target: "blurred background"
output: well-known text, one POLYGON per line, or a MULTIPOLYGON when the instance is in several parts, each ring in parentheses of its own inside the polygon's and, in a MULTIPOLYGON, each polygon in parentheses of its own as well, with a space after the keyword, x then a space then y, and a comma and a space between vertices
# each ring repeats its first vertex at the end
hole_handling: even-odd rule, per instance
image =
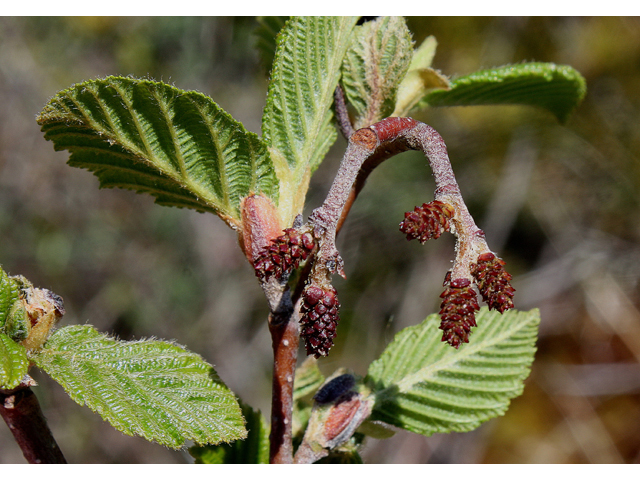
MULTIPOLYGON (((563 126, 545 111, 524 107, 465 107, 425 110, 412 116, 435 127, 445 139, 464 197, 493 250, 500 253, 513 277, 518 309, 540 308, 542 316, 538 353, 522 396, 514 400, 506 414, 469 433, 423 437, 404 431, 387 440, 369 440, 362 454, 366 463, 639 463, 640 457, 640 18, 410 17, 408 23, 417 42, 433 34, 439 43, 433 66, 450 77, 509 63, 535 60, 574 66, 587 79, 587 98, 563 126)), ((100 190, 93 174, 66 166, 67 152, 53 152, 34 119, 51 96, 74 83, 114 74, 149 77, 206 93, 250 130, 259 133, 268 72, 256 53, 253 18, 128 17, 0 18, 0 23, 0 263, 9 274, 20 274, 64 297, 67 312, 62 324, 89 324, 125 339, 149 337, 172 339, 207 358, 234 393, 268 416, 270 409, 271 353, 263 295, 232 233, 216 216, 154 205, 152 197, 121 190, 100 190)), ((335 348, 319 365, 327 375, 343 365, 362 375, 398 331, 438 310, 443 277, 453 256, 453 235, 422 245, 407 241, 397 228, 406 211, 433 198, 433 181, 423 156, 407 151, 373 172, 339 238, 349 280, 335 279, 343 308, 335 348)), ((75 404, 56 383, 34 371, 40 387, 34 388, 53 432, 69 463, 185 463, 191 456, 121 434, 88 409, 75 404)), ((340 138, 313 178, 306 214, 322 202, 347 143, 340 138)), ((4 423, 0 425, 0 463, 21 463, 25 460, 4 423)))

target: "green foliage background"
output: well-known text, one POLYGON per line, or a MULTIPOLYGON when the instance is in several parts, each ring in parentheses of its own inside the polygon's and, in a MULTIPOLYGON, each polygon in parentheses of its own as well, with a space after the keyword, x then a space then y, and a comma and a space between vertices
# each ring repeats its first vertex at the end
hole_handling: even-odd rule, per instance
MULTIPOLYGON (((525 107, 472 107, 429 110, 415 117, 435 127, 446 141, 463 193, 493 249, 502 252, 514 276, 518 309, 540 308, 542 316, 539 350, 523 396, 514 400, 508 413, 473 432, 424 438, 403 431, 391 439, 369 442, 363 454, 364 461, 410 462, 580 462, 609 463, 638 461, 640 448, 640 291, 640 230, 638 226, 640 195, 640 20, 616 18, 414 18, 408 20, 417 42, 432 34, 439 41, 433 66, 449 76, 526 60, 570 64, 585 76, 589 88, 586 99, 565 125, 559 125, 549 113, 525 107)), ((267 81, 251 34, 256 24, 249 18, 76 18, 0 18, 0 262, 9 274, 19 274, 65 298, 65 324, 89 322, 99 330, 127 339, 153 336, 175 340, 210 361, 226 384, 256 409, 269 412, 271 355, 263 295, 230 230, 216 216, 154 205, 151 197, 118 190, 98 190, 98 180, 87 172, 67 167, 67 152, 55 152, 43 138, 34 117, 54 93, 80 81, 114 74, 146 76, 203 92, 252 131, 260 131, 267 81)), ((353 209, 340 239, 349 281, 336 280, 344 313, 335 349, 321 367, 327 376, 339 365, 363 374, 398 330, 421 321, 438 308, 442 279, 451 259, 453 240, 449 235, 430 245, 412 245, 396 230, 404 212, 432 198, 432 177, 420 155, 406 153, 376 170, 353 209)), ((118 433, 96 415, 72 402, 58 385, 41 376, 36 390, 58 442, 70 462, 184 462, 191 457, 118 433)), ((317 206, 326 193, 346 143, 341 138, 313 178, 308 207, 317 206)), ((7 428, 0 426, 0 463, 24 461, 7 428)))

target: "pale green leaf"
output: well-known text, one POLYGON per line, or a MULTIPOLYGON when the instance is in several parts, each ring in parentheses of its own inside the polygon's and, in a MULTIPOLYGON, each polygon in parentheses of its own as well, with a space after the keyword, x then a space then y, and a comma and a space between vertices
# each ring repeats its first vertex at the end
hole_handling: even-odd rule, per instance
POLYGON ((198 92, 186 92, 160 82, 118 77, 108 77, 79 84, 58 93, 45 107, 37 119, 47 139, 53 141, 56 150, 66 149, 71 152, 70 165, 91 170, 99 179, 102 187, 120 187, 152 194, 160 204, 216 213, 234 228, 240 226, 240 201, 250 193, 263 193, 277 202, 278 182, 267 149, 256 135, 249 132, 208 97, 198 92))
POLYGON ((18 386, 28 371, 29 363, 26 352, 24 347, 15 342, 4 333, 0 333, 0 389, 9 390, 18 386))
POLYGON ((11 278, 7 274, 0 266, 0 332, 2 332, 5 325, 6 319, 14 303, 19 297, 19 285, 11 278))
POLYGON ((340 70, 345 53, 350 43, 351 34, 358 17, 292 17, 278 35, 274 63, 268 88, 267 99, 263 115, 262 128, 263 137, 268 145, 281 185, 279 203, 279 210, 283 221, 288 225, 302 211, 311 173, 317 168, 336 138, 337 134, 332 124, 333 113, 332 108, 334 92, 340 77, 340 70))
POLYGON ((414 51, 410 66, 408 71, 427 68, 431 68, 437 46, 437 42, 434 36, 428 36, 423 41, 414 51))
POLYGON ((137 435, 175 449, 182 447, 187 439, 199 444, 217 444, 247 437, 239 405, 234 395, 221 381, 212 367, 198 355, 172 343, 154 340, 120 341, 98 332, 89 325, 68 327, 58 330, 32 360, 62 386, 74 401, 96 412, 117 429, 128 435, 137 435))
POLYGON ((398 92, 398 100, 396 104, 396 109, 392 116, 405 117, 411 111, 426 105, 425 99, 428 92, 438 89, 444 89, 448 90, 450 87, 449 80, 439 72, 430 68, 422 68, 409 71, 400 86, 398 92))
POLYGON ((428 317, 422 324, 407 328, 400 332, 377 360, 371 364, 366 380, 374 391, 376 401, 371 419, 380 421, 424 435, 455 431, 460 432, 473 430, 482 423, 505 412, 511 399, 521 394, 533 360, 540 318, 538 310, 520 312, 512 310, 502 314, 483 307, 476 317, 478 326, 472 333, 469 344, 463 344, 458 351, 441 341, 440 318, 435 314, 428 317))
POLYGON ((420 100, 424 98, 427 92, 435 88, 440 88, 449 89, 448 79, 439 72, 431 68, 437 45, 436 37, 428 36, 415 51, 414 51, 409 70, 400 84, 397 94, 397 99, 395 109, 392 116, 402 117, 407 116, 412 109, 419 106, 420 100))
POLYGON ((435 90, 428 93, 423 99, 431 106, 455 106, 478 105, 517 104, 541 107, 551 112, 563 123, 572 111, 582 100, 586 93, 586 82, 579 72, 569 66, 557 65, 550 63, 522 63, 524 64, 509 65, 493 69, 479 71, 453 80, 449 90, 435 90))
POLYGON ((357 116, 354 122, 354 129, 366 127, 391 115, 395 107, 397 90, 411 63, 413 52, 412 38, 404 19, 400 17, 381 17, 373 21, 366 22, 355 29, 352 44, 345 57, 342 69, 342 82, 347 100, 356 110, 357 116))
POLYGON ((195 459, 197 464, 265 464, 269 463, 269 451, 270 447, 269 440, 269 426, 263 415, 258 411, 254 410, 249 406, 241 402, 241 406, 243 415, 246 420, 246 428, 248 432, 247 438, 243 440, 239 440, 229 445, 215 445, 195 446, 190 448, 189 452, 195 459))

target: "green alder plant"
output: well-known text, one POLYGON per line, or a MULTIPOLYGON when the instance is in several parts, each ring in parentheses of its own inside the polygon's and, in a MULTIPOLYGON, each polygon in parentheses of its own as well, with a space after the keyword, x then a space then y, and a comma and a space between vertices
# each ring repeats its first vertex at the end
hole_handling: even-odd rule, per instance
POLYGON ((101 333, 86 324, 53 329, 64 314, 63 300, 51 291, 35 288, 23 277, 0 272, 0 410, 29 462, 64 462, 33 395, 29 367, 36 366, 60 383, 73 400, 94 410, 117 429, 178 450, 193 441, 190 453, 198 463, 310 463, 320 461, 360 462, 358 450, 367 437, 387 438, 400 428, 422 435, 473 430, 485 421, 505 413, 512 398, 521 394, 534 357, 539 320, 539 311, 520 312, 514 309, 514 290, 504 262, 491 250, 467 209, 449 161, 445 142, 435 129, 407 116, 411 111, 437 106, 517 104, 544 108, 563 122, 587 92, 584 80, 573 68, 543 62, 509 65, 451 79, 431 67, 437 41, 429 36, 416 48, 403 18, 383 17, 364 22, 355 17, 265 17, 257 27, 258 48, 265 64, 272 65, 260 136, 247 130, 206 95, 147 79, 110 77, 82 82, 56 94, 36 119, 56 150, 70 151, 69 165, 93 171, 103 187, 120 187, 154 195, 156 203, 216 214, 238 235, 239 243, 263 290, 270 310, 268 321, 274 353, 271 420, 235 397, 205 360, 176 343, 149 339, 125 342, 101 333), (331 281, 333 274, 346 275, 335 240, 368 176, 381 163, 408 149, 424 152, 437 184, 433 200, 406 213, 399 229, 409 240, 428 241, 450 231, 456 238, 453 266, 444 276, 441 311, 401 331, 362 376, 341 367, 325 378, 316 359, 328 356, 338 329, 340 301, 331 281), (326 199, 305 221, 302 215, 310 179, 340 131, 349 143, 326 199), (309 358, 297 365, 301 337, 309 358), (476 289, 487 306, 479 308, 476 289))

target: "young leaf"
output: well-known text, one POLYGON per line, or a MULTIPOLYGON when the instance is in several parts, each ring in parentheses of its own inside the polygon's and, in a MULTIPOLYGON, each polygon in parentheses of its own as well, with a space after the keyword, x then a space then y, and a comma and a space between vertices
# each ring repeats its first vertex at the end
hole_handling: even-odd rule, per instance
POLYGON ((295 216, 302 211, 311 173, 317 168, 336 138, 336 133, 332 123, 332 111, 333 95, 340 76, 340 69, 346 51, 349 45, 357 17, 293 17, 287 23, 277 38, 276 52, 262 122, 262 131, 264 139, 268 145, 281 184, 279 206, 282 219, 286 224, 291 224, 295 216))
POLYGON ((7 316, 13 304, 19 297, 19 288, 15 281, 8 276, 4 270, 0 266, 0 333, 5 325, 7 316))
POLYGON ((9 390, 18 386, 28 371, 29 363, 26 352, 24 347, 15 342, 4 333, 0 333, 0 389, 5 390, 9 390))
POLYGON ((254 32, 257 39, 256 43, 256 47, 258 50, 263 64, 270 69, 274 58, 276 46, 276 37, 285 24, 288 17, 284 16, 262 16, 257 18, 258 25, 254 32))
POLYGON ((440 88, 449 89, 449 84, 448 79, 437 71, 431 68, 431 66, 437 45, 435 37, 429 35, 414 52, 409 69, 398 89, 395 110, 391 116, 403 117, 407 115, 429 91, 435 88, 440 88))
POLYGON ((521 394, 533 360, 540 316, 538 310, 523 312, 511 310, 502 314, 483 307, 476 317, 477 325, 469 344, 463 344, 458 351, 439 341, 442 335, 438 327, 440 320, 438 315, 430 315, 422 324, 407 328, 400 332, 377 360, 370 365, 367 380, 372 386, 376 400, 371 420, 377 420, 424 435, 455 431, 460 432, 473 430, 486 420, 504 414, 511 399, 521 394))
POLYGON ((269 425, 260 412, 241 402, 241 406, 243 415, 246 420, 246 428, 248 432, 247 438, 243 440, 239 440, 230 445, 214 445, 196 446, 189 448, 189 452, 195 459, 197 464, 265 464, 269 463, 269 425))
POLYGON ((428 93, 423 99, 431 106, 458 106, 473 105, 518 104, 542 107, 554 114, 560 122, 564 122, 572 111, 581 101, 586 93, 586 82, 579 72, 569 66, 557 65, 550 63, 522 63, 524 64, 509 65, 493 69, 480 71, 452 80, 450 90, 435 90, 428 93))
POLYGON ((95 411, 117 429, 128 435, 137 435, 175 449, 181 448, 188 439, 198 444, 217 444, 247 437, 243 419, 235 396, 221 381, 212 367, 199 356, 173 343, 151 340, 123 342, 100 333, 88 325, 67 327, 59 330, 51 337, 41 352, 31 359, 62 386, 74 401, 95 411))
POLYGON ((354 129, 366 127, 390 115, 394 111, 397 90, 410 65, 413 53, 411 35, 403 17, 381 17, 373 21, 366 22, 355 29, 352 44, 345 57, 342 69, 342 82, 348 102, 354 107, 358 115, 354 123, 354 129))
POLYGON ((213 212, 233 227, 240 227, 240 200, 250 193, 263 193, 277 202, 278 183, 267 149, 256 135, 249 132, 208 97, 198 92, 186 92, 160 82, 118 77, 109 77, 78 84, 58 93, 45 107, 37 119, 47 139, 53 141, 55 150, 67 149, 71 152, 70 165, 90 170, 99 178, 101 187, 122 187, 152 194, 160 204, 213 212))

